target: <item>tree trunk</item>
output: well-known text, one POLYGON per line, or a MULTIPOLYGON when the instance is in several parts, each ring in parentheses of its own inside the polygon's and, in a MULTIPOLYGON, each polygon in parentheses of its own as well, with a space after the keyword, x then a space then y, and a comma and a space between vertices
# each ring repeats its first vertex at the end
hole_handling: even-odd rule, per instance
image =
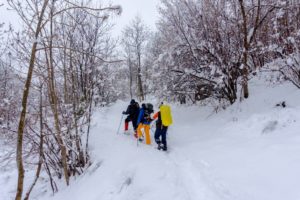
POLYGON ((247 18, 243 0, 239 0, 240 7, 243 20, 243 32, 244 36, 243 45, 243 58, 242 77, 242 83, 244 98, 248 98, 249 97, 248 82, 248 52, 249 48, 248 39, 247 18))
MULTIPOLYGON (((92 110, 92 105, 93 103, 92 98, 93 94, 92 95, 90 99, 89 105, 88 116, 88 127, 87 131, 86 146, 85 153, 86 157, 85 155, 86 159, 86 163, 90 163, 89 150, 89 140, 90 128, 91 124, 92 110)), ((91 92, 93 93, 93 91, 91 92)))
POLYGON ((132 69, 132 65, 130 57, 128 59, 129 73, 129 77, 130 81, 129 85, 130 89, 130 94, 131 100, 133 97, 132 87, 133 79, 132 72, 133 74, 132 69))
POLYGON ((64 101, 65 103, 69 103, 69 93, 67 85, 67 75, 66 62, 67 52, 66 47, 64 47, 63 54, 64 54, 63 57, 63 68, 64 84, 64 101))
MULTIPOLYGON (((69 185, 69 174, 67 160, 67 151, 62 137, 61 132, 59 121, 58 104, 57 97, 55 89, 54 77, 53 54, 53 18, 54 0, 52 0, 52 6, 50 18, 50 33, 49 50, 48 71, 48 75, 49 81, 48 81, 50 93, 49 95, 51 104, 51 108, 54 116, 54 123, 57 135, 58 144, 59 144, 61 152, 61 160, 64 172, 64 174, 65 180, 67 185, 69 185)), ((47 58, 47 54, 46 52, 46 56, 47 58)))
POLYGON ((142 81, 141 75, 142 77, 141 70, 141 56, 139 50, 138 51, 138 67, 137 71, 138 71, 137 77, 138 81, 138 94, 140 99, 138 100, 142 101, 146 100, 144 98, 143 86, 142 81))
POLYGON ((24 200, 28 200, 31 192, 36 184, 36 183, 39 178, 40 173, 42 168, 43 160, 43 142, 44 138, 43 129, 43 112, 42 95, 42 89, 43 85, 41 83, 40 94, 40 105, 39 109, 40 121, 40 137, 39 154, 39 161, 38 166, 36 172, 36 176, 33 183, 32 184, 25 196, 24 200))
MULTIPOLYGON (((18 128, 18 132, 17 149, 16 156, 18 171, 18 182, 16 195, 15 200, 21 200, 22 198, 23 189, 24 175, 24 171, 22 155, 23 154, 22 150, 23 146, 23 136, 25 124, 27 105, 28 97, 31 84, 32 77, 35 61, 36 52, 37 46, 37 41, 35 41, 32 46, 30 59, 29 66, 22 99, 22 109, 19 122, 18 128)), ((35 33, 35 39, 37 40, 40 34, 41 30, 42 22, 44 15, 45 11, 49 1, 45 0, 40 14, 38 20, 38 22, 35 33)))

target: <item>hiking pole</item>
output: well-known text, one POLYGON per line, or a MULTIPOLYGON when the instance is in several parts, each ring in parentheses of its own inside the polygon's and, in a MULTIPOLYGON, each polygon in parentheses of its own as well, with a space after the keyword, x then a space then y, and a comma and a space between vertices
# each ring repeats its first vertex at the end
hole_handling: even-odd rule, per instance
MULTIPOLYGON (((136 138, 137 142, 137 148, 139 145, 139 134, 137 130, 137 140, 136 138)), ((138 125, 138 127, 139 127, 139 126, 138 125)))
POLYGON ((119 132, 121 125, 122 124, 124 115, 122 114, 119 126, 117 132, 118 135, 119 133, 119 132))
MULTIPOLYGON (((137 148, 139 145, 140 139, 139 134, 137 131, 137 148)), ((141 136, 142 138, 143 134, 144 129, 142 128, 139 130, 142 132, 141 136)), ((138 125, 138 127, 139 127, 139 126, 138 125)))
POLYGON ((153 132, 154 127, 153 129, 154 124, 155 123, 151 124, 150 129, 150 130, 154 136, 155 130, 153 132))

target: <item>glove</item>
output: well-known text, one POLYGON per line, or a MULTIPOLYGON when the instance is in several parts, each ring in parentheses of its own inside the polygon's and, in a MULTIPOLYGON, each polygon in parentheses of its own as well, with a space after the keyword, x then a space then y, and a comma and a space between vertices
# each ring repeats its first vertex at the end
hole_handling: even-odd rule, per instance
POLYGON ((152 117, 147 117, 146 120, 148 122, 152 122, 154 120, 150 118, 152 117))
POLYGON ((121 113, 125 115, 127 113, 124 111, 121 113))

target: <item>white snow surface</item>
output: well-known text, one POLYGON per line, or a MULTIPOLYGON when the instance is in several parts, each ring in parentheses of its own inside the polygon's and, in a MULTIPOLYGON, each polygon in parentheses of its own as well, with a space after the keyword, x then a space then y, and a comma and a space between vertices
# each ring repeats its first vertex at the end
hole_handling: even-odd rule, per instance
MULTIPOLYGON (((57 194, 40 196, 35 199, 50 200, 154 200, 300 200, 300 90, 287 83, 275 86, 268 86, 262 81, 256 81, 250 84, 250 98, 221 111, 216 114, 211 107, 188 106, 172 105, 173 119, 174 123, 168 131, 168 152, 158 151, 152 137, 152 145, 148 146, 142 143, 138 144, 132 135, 124 135, 122 123, 120 134, 117 133, 122 111, 126 109, 128 102, 119 101, 111 107, 98 109, 94 117, 94 123, 90 139, 93 163, 82 176, 73 179, 69 187, 64 187, 57 194), (287 102, 285 108, 274 106, 283 101, 287 102)), ((0 194, 6 190, 4 184, 6 180, 0 180, 0 194)))

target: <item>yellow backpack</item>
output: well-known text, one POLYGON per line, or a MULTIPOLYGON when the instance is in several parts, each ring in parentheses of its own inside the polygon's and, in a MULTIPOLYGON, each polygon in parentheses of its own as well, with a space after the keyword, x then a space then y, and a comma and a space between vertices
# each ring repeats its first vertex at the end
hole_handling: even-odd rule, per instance
POLYGON ((160 108, 160 113, 163 126, 169 126, 173 123, 172 118, 171 109, 169 105, 161 105, 160 108))

